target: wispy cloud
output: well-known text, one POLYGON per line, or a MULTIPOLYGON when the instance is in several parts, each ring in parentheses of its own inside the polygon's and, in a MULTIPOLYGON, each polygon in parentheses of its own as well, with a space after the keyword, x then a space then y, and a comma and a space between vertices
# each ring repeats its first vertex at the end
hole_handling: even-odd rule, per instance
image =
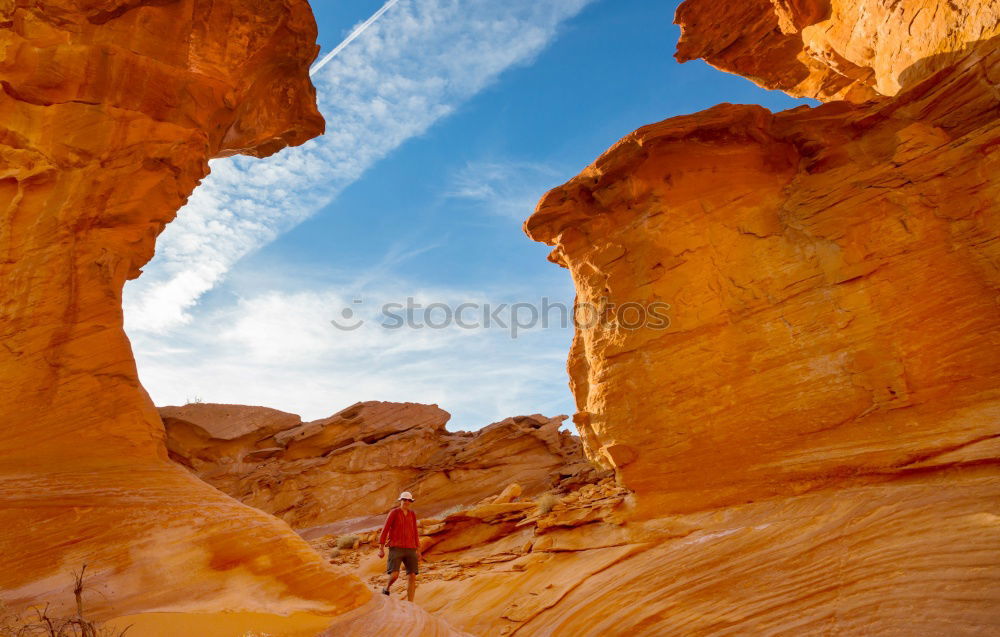
POLYGON ((143 331, 162 333, 191 321, 191 311, 203 294, 218 284, 240 258, 254 251, 318 211, 380 159, 445 116, 492 82, 507 68, 531 60, 554 37, 560 24, 580 11, 590 0, 401 0, 314 76, 320 107, 328 122, 327 135, 264 161, 234 158, 212 162, 212 172, 159 240, 157 255, 141 278, 126 287, 126 321, 130 334, 143 331))
POLYGON ((470 162, 452 175, 447 197, 467 201, 493 214, 514 219, 520 223, 531 214, 540 198, 555 184, 569 177, 553 167, 545 164, 510 160, 512 161, 484 161, 470 162))

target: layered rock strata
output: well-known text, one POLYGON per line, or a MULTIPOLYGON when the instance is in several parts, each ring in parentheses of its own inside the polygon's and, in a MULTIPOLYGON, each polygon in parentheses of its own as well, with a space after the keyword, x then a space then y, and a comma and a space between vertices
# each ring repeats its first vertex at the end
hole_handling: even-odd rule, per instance
POLYGON ((625 529, 650 531, 654 544, 579 584, 516 634, 675 634, 789 633, 804 634, 984 634, 999 627, 1000 531, 996 492, 1000 487, 1000 148, 1000 52, 996 3, 713 3, 691 0, 677 12, 684 29, 679 57, 705 56, 712 63, 797 95, 853 99, 775 113, 756 106, 723 105, 641 128, 614 146, 578 177, 547 194, 525 226, 530 237, 553 246, 552 260, 570 270, 581 302, 604 308, 609 319, 576 332, 568 364, 579 411, 574 417, 589 457, 615 470, 621 484, 636 492, 625 529), (830 46, 866 73, 844 73, 833 58, 803 69, 802 47, 818 38, 817 24, 830 46), (670 304, 669 325, 660 330, 617 312, 628 305, 670 304), (641 599, 641 612, 600 614, 614 602, 641 599))
POLYGON ((368 587, 326 563, 283 523, 222 494, 168 461, 160 417, 138 381, 130 347, 122 328, 122 287, 152 257, 155 240, 208 170, 207 159, 240 153, 262 157, 315 136, 324 130, 306 70, 317 52, 315 23, 305 0, 262 2, 254 0, 30 0, 0 3, 0 457, 0 600, 13 608, 50 601, 52 613, 72 614, 72 572, 87 564, 90 612, 97 619, 130 616, 138 634, 242 635, 263 625, 280 634, 314 634, 339 614, 375 612, 368 587))
MULTIPOLYGON (((629 493, 609 481, 584 486, 568 493, 506 503, 485 502, 437 519, 425 519, 421 531, 424 554, 416 602, 472 634, 541 636, 802 634, 807 635, 898 635, 985 634, 998 623, 996 586, 983 585, 1000 576, 995 557, 997 516, 985 510, 982 502, 1000 497, 1000 485, 994 477, 934 473, 887 485, 872 485, 764 501, 637 522, 629 519, 629 493)), ((338 538, 319 538, 312 543, 333 562, 352 569, 374 586, 384 582, 384 561, 377 558, 373 534, 359 534, 348 548, 338 548, 338 538)))
POLYGON ((280 517, 307 536, 345 532, 378 525, 403 489, 414 493, 423 515, 433 515, 454 506, 472 504, 511 483, 518 483, 527 498, 562 483, 589 480, 596 470, 584 457, 579 439, 559 429, 565 417, 549 418, 538 415, 509 418, 474 432, 449 432, 444 427, 451 415, 432 404, 366 402, 355 404, 327 418, 302 424, 298 416, 264 408, 207 404, 161 408, 171 457, 207 482, 239 500, 280 517))
POLYGON ((617 470, 623 484, 674 512, 858 482, 886 480, 921 470, 996 461, 1000 413, 1000 355, 998 178, 998 48, 987 55, 966 58, 894 98, 856 106, 841 102, 773 114, 758 106, 724 105, 645 127, 623 139, 578 177, 547 195, 525 226, 532 237, 556 246, 551 258, 570 269, 582 301, 621 308, 628 303, 671 305, 667 329, 630 328, 617 319, 577 331, 568 366, 580 411, 574 418, 591 457, 617 470))
MULTIPOLYGON (((627 543, 622 514, 628 493, 608 478, 571 489, 556 489, 532 498, 521 495, 516 482, 497 495, 440 516, 421 519, 419 528, 423 558, 416 602, 475 635, 504 635, 520 628, 531 634, 529 619, 555 605, 568 589, 580 584, 609 564, 608 555, 634 552, 635 547, 620 548, 627 543)), ((385 585, 384 560, 377 558, 377 530, 356 535, 315 538, 311 543, 333 563, 351 568, 374 587, 385 585)), ((394 593, 405 597, 402 585, 394 593)))

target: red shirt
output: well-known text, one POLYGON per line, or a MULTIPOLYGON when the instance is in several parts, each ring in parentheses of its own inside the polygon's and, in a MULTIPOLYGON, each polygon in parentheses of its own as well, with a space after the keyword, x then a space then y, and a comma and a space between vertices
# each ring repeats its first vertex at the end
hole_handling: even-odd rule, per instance
POLYGON ((412 510, 405 511, 399 507, 391 510, 383 527, 379 540, 380 546, 388 543, 389 547, 418 549, 419 545, 416 516, 412 510))

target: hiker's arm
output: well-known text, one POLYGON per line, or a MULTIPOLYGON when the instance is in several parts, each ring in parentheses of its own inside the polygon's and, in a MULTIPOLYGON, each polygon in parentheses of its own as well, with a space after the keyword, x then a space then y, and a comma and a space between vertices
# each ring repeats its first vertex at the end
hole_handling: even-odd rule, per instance
POLYGON ((391 527, 395 521, 395 510, 390 512, 380 534, 379 541, 379 556, 382 557, 384 553, 384 547, 388 539, 391 527))
POLYGON ((416 515, 413 518, 413 526, 412 528, 414 535, 417 539, 417 543, 416 550, 418 561, 422 561, 422 551, 420 539, 419 530, 416 520, 416 515))

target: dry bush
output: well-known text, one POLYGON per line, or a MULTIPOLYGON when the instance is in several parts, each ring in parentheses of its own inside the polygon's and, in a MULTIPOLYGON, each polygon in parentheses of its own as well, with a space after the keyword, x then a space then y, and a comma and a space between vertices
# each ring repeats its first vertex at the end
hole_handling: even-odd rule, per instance
POLYGON ((349 535, 339 536, 336 541, 336 548, 341 549, 353 549, 355 544, 359 541, 358 535, 349 535))
POLYGON ((85 564, 80 571, 74 574, 74 594, 77 612, 76 617, 54 617, 49 615, 49 606, 35 607, 27 614, 17 614, 8 611, 0 605, 0 637, 123 637, 131 627, 116 631, 85 618, 83 598, 85 564))
POLYGON ((543 515, 549 513, 560 500, 558 496, 548 493, 546 493, 536 498, 535 502, 539 509, 539 513, 543 515))

